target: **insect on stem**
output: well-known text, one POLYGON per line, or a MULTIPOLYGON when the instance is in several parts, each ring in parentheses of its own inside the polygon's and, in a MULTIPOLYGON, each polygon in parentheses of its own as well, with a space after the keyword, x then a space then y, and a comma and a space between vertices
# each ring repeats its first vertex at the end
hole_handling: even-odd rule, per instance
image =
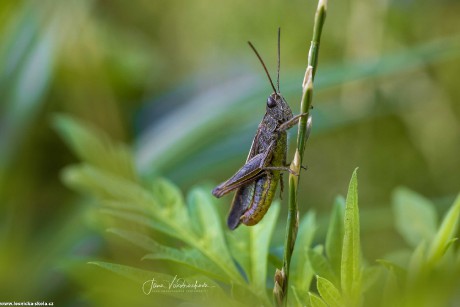
POLYGON ((211 192, 215 197, 219 198, 235 190, 227 220, 227 225, 231 231, 241 224, 248 226, 255 225, 260 222, 271 206, 278 184, 283 188, 282 176, 281 172, 287 171, 297 177, 300 170, 294 171, 286 166, 287 147, 287 130, 299 122, 299 118, 308 113, 293 116, 292 111, 287 102, 279 91, 280 55, 280 29, 278 29, 278 59, 277 90, 263 60, 251 42, 247 42, 255 53, 264 69, 274 92, 269 95, 266 101, 265 114, 259 125, 244 165, 231 177, 214 188, 211 192))

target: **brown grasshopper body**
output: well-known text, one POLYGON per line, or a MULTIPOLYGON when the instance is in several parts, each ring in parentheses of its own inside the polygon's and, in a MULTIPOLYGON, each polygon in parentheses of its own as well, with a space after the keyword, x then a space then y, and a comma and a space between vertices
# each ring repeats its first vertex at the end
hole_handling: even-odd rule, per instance
MULTIPOLYGON (((263 217, 268 210, 273 200, 279 180, 283 189, 282 175, 280 171, 290 171, 286 164, 287 148, 287 130, 296 124, 301 116, 306 114, 301 114, 294 117, 290 108, 283 96, 279 92, 279 78, 277 92, 263 62, 255 48, 249 43, 259 58, 266 72, 274 91, 267 99, 266 113, 259 125, 245 164, 229 179, 219 185, 212 191, 213 195, 219 198, 236 189, 227 222, 228 227, 233 230, 241 223, 249 226, 257 224, 263 217)), ((311 120, 308 120, 307 130, 309 131, 311 126, 311 120)))

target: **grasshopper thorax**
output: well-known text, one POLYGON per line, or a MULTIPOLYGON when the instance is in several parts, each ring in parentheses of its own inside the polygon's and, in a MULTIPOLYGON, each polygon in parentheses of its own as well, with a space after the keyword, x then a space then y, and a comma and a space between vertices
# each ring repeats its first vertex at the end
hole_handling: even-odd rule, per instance
POLYGON ((267 102, 266 111, 269 116, 276 120, 280 123, 283 123, 289 120, 293 117, 292 111, 284 98, 280 93, 274 92, 267 98, 267 102))

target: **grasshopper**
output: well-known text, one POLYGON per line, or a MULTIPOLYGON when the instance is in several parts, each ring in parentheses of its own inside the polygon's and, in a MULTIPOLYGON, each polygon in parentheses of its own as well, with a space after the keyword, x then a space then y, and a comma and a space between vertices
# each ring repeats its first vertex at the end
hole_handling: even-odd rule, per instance
MULTIPOLYGON (((268 210, 274 197, 279 180, 280 182, 280 197, 283 190, 283 179, 281 171, 287 171, 294 173, 286 164, 287 148, 287 130, 297 124, 300 118, 308 113, 301 114, 294 116, 288 104, 280 92, 279 85, 280 57, 280 32, 278 29, 278 55, 277 90, 275 87, 263 60, 251 42, 247 42, 257 56, 263 67, 274 92, 269 96, 266 103, 266 112, 259 125, 251 146, 246 162, 233 176, 213 189, 212 193, 215 197, 219 198, 236 189, 227 221, 228 226, 232 231, 242 223, 248 226, 257 224, 263 217, 268 210)), ((307 138, 311 129, 311 116, 307 121, 307 138)))

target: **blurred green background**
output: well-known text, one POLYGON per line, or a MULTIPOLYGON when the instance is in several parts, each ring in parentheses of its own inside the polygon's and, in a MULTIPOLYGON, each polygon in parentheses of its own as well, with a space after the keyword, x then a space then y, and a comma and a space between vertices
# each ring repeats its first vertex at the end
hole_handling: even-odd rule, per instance
MULTIPOLYGON (((0 1, 0 246, 0 300, 45 300, 74 305, 97 303, 97 281, 81 283, 77 275, 89 269, 98 277, 98 268, 87 268, 81 260, 98 258, 137 261, 140 257, 131 247, 104 239, 104 227, 89 208, 95 204, 64 187, 58 175, 64 166, 76 160, 52 128, 52 114, 66 113, 93 123, 113 138, 133 145, 138 170, 147 179, 160 175, 169 178, 186 193, 193 185, 206 184, 212 186, 229 177, 244 162, 258 123, 262 117, 270 88, 260 64, 245 42, 250 39, 258 49, 274 78, 276 70, 276 30, 281 26, 281 91, 297 114, 316 1, 197 1, 43 0, 39 1, 0 1)), ((329 2, 327 19, 323 34, 318 71, 315 85, 312 135, 307 145, 305 161, 308 167, 301 180, 300 205, 302 212, 313 209, 326 221, 335 195, 345 193, 350 174, 356 166, 360 167, 360 200, 364 255, 371 260, 405 244, 393 229, 393 220, 389 206, 393 190, 399 186, 406 186, 434 201, 442 214, 451 203, 460 186, 460 88, 457 83, 460 67, 460 2, 456 0, 399 0, 347 0, 329 2)), ((275 247, 283 241, 286 211, 283 207, 275 235, 275 247)), ((231 199, 227 197, 216 203, 225 212, 231 199)), ((291 129, 291 141, 295 139, 295 129, 291 129)))

